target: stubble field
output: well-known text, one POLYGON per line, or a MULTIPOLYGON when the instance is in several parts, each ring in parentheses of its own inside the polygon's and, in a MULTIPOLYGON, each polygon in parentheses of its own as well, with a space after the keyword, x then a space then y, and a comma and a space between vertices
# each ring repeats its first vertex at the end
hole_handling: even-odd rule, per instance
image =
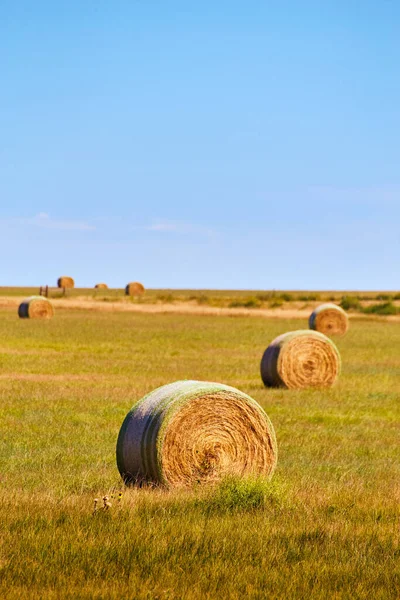
POLYGON ((308 326, 300 319, 107 312, 58 308, 52 321, 19 320, 13 307, 0 310, 0 590, 6 598, 148 598, 233 598, 399 598, 400 584, 400 323, 376 319, 352 320, 348 334, 337 342, 343 361, 342 377, 332 390, 312 391, 265 390, 258 368, 263 351, 277 334, 308 326), (237 387, 257 400, 269 414, 277 434, 279 453, 278 468, 270 484, 227 482, 217 488, 175 492, 158 489, 123 489, 116 466, 115 445, 121 423, 134 402, 156 387, 180 379, 196 379, 221 382, 237 387), (114 495, 111 509, 92 515, 93 499, 114 495))

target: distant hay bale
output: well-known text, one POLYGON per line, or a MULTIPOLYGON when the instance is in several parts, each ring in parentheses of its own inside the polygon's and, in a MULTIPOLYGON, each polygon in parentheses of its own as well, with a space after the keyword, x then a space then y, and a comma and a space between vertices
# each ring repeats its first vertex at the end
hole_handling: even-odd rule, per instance
POLYGON ((46 318, 48 319, 54 317, 54 311, 52 303, 46 298, 41 296, 32 296, 22 301, 18 309, 18 314, 20 318, 46 318))
POLYGON ((286 333, 276 338, 265 351, 261 361, 261 376, 264 383, 267 387, 283 387, 293 389, 298 389, 314 387, 329 387, 334 384, 340 372, 341 364, 340 354, 334 343, 326 336, 318 332, 307 330, 300 330, 286 333))
POLYGON ((117 440, 117 464, 121 475, 126 483, 145 481, 159 483, 172 487, 192 486, 197 483, 212 483, 229 474, 240 475, 272 475, 277 461, 277 447, 274 429, 267 415, 255 400, 236 389, 222 384, 187 380, 180 381, 160 387, 147 395, 135 404, 124 420, 117 440))
POLYGON ((99 283, 94 286, 96 290, 97 289, 108 289, 108 285, 105 283, 99 283))
POLYGON ((75 283, 73 277, 63 276, 57 279, 57 286, 60 288, 74 288, 75 283))
POLYGON ((326 303, 317 307, 310 316, 309 321, 309 325, 310 329, 318 331, 326 335, 343 335, 347 332, 349 324, 348 317, 345 311, 338 305, 330 303, 326 303))
POLYGON ((133 282, 128 284, 127 284, 125 288, 125 294, 129 296, 140 296, 144 294, 145 290, 144 286, 141 283, 137 282, 133 282))

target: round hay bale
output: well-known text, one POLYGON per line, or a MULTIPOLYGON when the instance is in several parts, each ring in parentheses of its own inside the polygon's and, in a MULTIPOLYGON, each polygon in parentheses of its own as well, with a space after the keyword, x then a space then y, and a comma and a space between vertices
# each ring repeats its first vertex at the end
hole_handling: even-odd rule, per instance
POLYGON ((335 382, 340 372, 341 366, 340 354, 334 343, 324 335, 318 332, 306 330, 289 332, 277 337, 267 348, 261 360, 261 377, 266 387, 283 387, 293 389, 299 389, 315 387, 331 387, 335 382))
POLYGON ((349 324, 346 312, 338 305, 330 303, 326 303, 317 307, 312 313, 309 318, 309 325, 310 329, 318 331, 326 335, 343 335, 347 332, 349 324))
POLYGON ((277 447, 274 429, 267 415, 255 400, 236 389, 222 384, 187 380, 180 381, 160 387, 147 395, 135 404, 124 420, 117 440, 117 466, 125 483, 144 481, 159 483, 172 487, 192 486, 197 483, 213 483, 228 474, 242 475, 251 474, 271 476, 277 463, 277 447))
POLYGON ((108 285, 105 283, 99 283, 94 286, 96 290, 97 289, 108 289, 108 285))
POLYGON ((20 318, 52 318, 54 315, 54 309, 52 304, 47 298, 40 296, 32 296, 22 301, 18 309, 18 314, 20 318))
POLYGON ((57 286, 60 288, 74 288, 75 283, 73 277, 63 276, 57 279, 57 286))
POLYGON ((125 288, 125 294, 129 296, 140 296, 144 294, 145 290, 144 286, 139 282, 134 282, 127 284, 125 288))

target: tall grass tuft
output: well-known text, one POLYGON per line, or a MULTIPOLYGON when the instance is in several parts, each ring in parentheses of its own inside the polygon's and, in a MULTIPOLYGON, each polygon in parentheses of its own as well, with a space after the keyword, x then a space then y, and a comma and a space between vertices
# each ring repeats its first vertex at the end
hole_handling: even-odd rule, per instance
POLYGON ((271 480, 261 477, 250 477, 242 478, 230 476, 223 479, 216 488, 212 489, 209 496, 204 500, 200 500, 204 507, 207 507, 207 511, 220 513, 229 512, 241 512, 252 511, 265 508, 268 506, 278 506, 282 505, 286 497, 286 493, 283 485, 277 479, 271 480))
POLYGON ((360 302, 358 298, 353 296, 343 296, 340 303, 341 308, 345 310, 360 310, 361 307, 360 302))

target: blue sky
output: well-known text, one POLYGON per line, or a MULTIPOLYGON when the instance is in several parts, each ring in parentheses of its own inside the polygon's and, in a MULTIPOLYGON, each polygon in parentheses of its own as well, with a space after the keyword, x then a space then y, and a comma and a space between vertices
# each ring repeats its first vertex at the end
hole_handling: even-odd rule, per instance
POLYGON ((400 289, 400 4, 395 0, 202 1, 170 0, 36 2, 3 0, 0 5, 0 250, 2 257, 0 285, 52 285, 61 274, 73 275, 78 286, 93 286, 98 280, 120 288, 133 279, 150 287, 279 289, 400 289))

